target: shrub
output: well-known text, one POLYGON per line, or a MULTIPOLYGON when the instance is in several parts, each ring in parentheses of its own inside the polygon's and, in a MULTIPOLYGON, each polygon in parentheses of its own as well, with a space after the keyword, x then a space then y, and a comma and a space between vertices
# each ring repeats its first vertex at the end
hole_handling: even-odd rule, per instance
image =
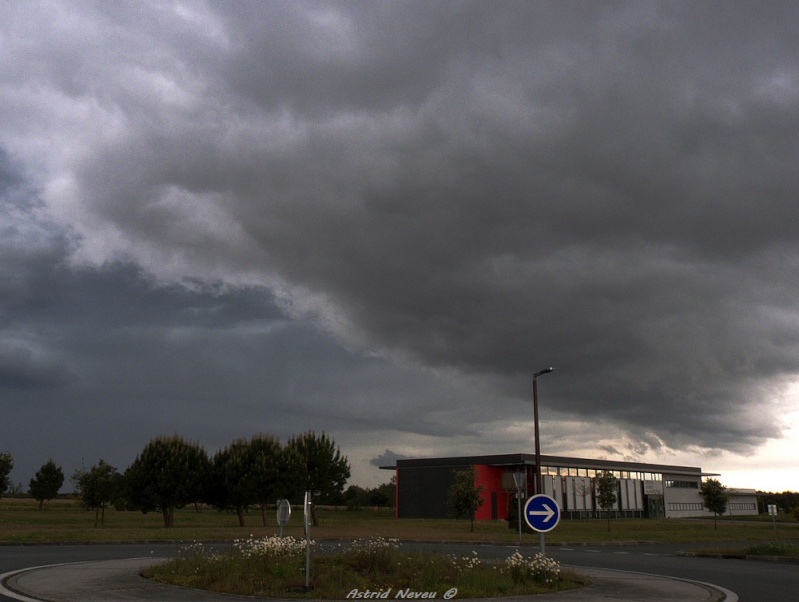
POLYGON ((245 558, 260 557, 291 557, 299 555, 305 551, 306 543, 304 540, 294 538, 290 536, 286 537, 282 537, 272 536, 259 539, 253 538, 251 534, 248 539, 236 539, 233 543, 233 547, 236 552, 245 558))
POLYGON ((517 550, 514 554, 507 558, 505 562, 505 570, 509 572, 514 582, 519 583, 533 582, 550 586, 556 585, 558 581, 560 573, 560 566, 558 562, 539 553, 531 558, 526 558, 517 550))
POLYGON ((479 567, 481 563, 476 551, 472 551, 472 556, 463 556, 459 557, 454 555, 448 557, 454 569, 459 572, 467 571, 479 567))
POLYGON ((345 560, 356 570, 362 574, 376 572, 385 573, 391 569, 395 563, 395 554, 399 547, 397 539, 378 537, 367 539, 354 540, 344 553, 345 560))

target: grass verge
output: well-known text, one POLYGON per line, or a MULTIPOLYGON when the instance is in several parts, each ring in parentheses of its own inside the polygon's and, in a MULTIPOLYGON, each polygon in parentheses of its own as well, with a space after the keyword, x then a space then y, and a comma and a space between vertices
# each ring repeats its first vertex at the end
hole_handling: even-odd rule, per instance
MULTIPOLYGON (((176 511, 174 528, 164 528, 160 513, 143 514, 133 511, 106 510, 105 527, 94 528, 94 513, 82 510, 75 500, 63 499, 46 502, 42 511, 34 500, 2 498, 0 502, 0 543, 37 543, 171 541, 230 541, 251 533, 259 538, 277 534, 274 511, 269 513, 270 525, 262 527, 260 513, 255 511, 245 516, 247 527, 240 528, 235 515, 204 508, 187 507, 176 511)), ((777 540, 799 542, 799 523, 740 522, 720 519, 716 528, 713 521, 690 519, 612 519, 610 529, 604 519, 561 520, 557 528, 547 534, 547 542, 554 545, 579 543, 598 544, 626 542, 641 542, 713 545, 731 541, 753 543, 777 540)), ((478 521, 471 532, 469 521, 449 519, 395 519, 392 509, 349 511, 342 508, 318 508, 320 526, 312 528, 312 538, 320 540, 368 538, 377 535, 411 541, 491 542, 515 545, 519 543, 518 533, 508 528, 505 521, 478 521)), ((302 512, 295 511, 283 534, 303 537, 302 512)), ((535 544, 539 536, 525 533, 521 539, 524 544, 535 544)))
POLYGON ((799 546, 793 543, 777 541, 772 541, 746 545, 711 547, 691 550, 690 555, 695 556, 727 557, 736 558, 745 558, 749 556, 773 557, 799 559, 799 546))

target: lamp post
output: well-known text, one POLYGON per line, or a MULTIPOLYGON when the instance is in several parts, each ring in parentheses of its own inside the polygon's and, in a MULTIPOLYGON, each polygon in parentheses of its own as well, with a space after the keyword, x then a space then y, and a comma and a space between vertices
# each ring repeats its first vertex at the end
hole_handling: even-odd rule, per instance
MULTIPOLYGON (((548 367, 533 374, 533 394, 534 416, 535 452, 534 485, 534 494, 538 494, 543 493, 541 469, 539 424, 537 378, 553 371, 553 367, 548 367)), ((545 533, 539 532, 539 545, 541 554, 545 556, 545 533)))
POLYGON ((542 493, 541 469, 540 446, 539 423, 538 400, 538 392, 537 381, 538 377, 553 371, 552 366, 534 373, 533 378, 533 394, 534 416, 535 453, 534 482, 534 494, 538 494, 542 493))

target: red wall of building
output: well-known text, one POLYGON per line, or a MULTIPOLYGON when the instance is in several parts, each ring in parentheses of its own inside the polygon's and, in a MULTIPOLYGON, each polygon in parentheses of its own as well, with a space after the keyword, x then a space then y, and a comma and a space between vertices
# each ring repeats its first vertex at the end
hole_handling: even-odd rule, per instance
POLYGON ((492 520, 492 493, 496 494, 496 519, 503 520, 507 518, 508 499, 508 495, 502 488, 501 480, 502 468, 483 465, 475 465, 475 485, 478 487, 482 485, 484 489, 481 494, 483 503, 474 515, 476 520, 492 520))

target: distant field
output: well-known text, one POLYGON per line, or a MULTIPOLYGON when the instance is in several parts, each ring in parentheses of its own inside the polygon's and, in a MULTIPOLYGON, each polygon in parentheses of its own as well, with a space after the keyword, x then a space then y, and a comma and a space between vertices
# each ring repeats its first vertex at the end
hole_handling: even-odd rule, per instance
MULTIPOLYGON (((269 527, 261 527, 260 511, 253 510, 246 517, 247 527, 238 527, 236 516, 205 507, 199 513, 191 506, 175 512, 175 528, 165 529, 160 513, 146 514, 106 509, 105 527, 94 528, 94 512, 83 511, 75 501, 62 499, 46 502, 41 512, 34 500, 1 498, 0 503, 0 543, 82 542, 230 540, 252 536, 258 537, 276 534, 278 530, 273 509, 268 514, 269 527)), ((605 519, 564 520, 546 536, 548 543, 656 542, 661 543, 706 543, 732 541, 753 542, 779 540, 799 542, 799 525, 796 521, 772 523, 765 520, 746 521, 730 520, 726 517, 718 520, 718 529, 714 529, 713 520, 643 519, 613 519, 609 533, 605 519)), ((469 521, 446 519, 394 519, 393 509, 349 511, 343 508, 318 508, 320 526, 312 528, 312 539, 341 539, 368 538, 377 535, 411 541, 439 540, 518 543, 518 532, 509 530, 505 522, 475 522, 475 532, 469 531, 469 521)), ((295 509, 284 534, 302 538, 302 511, 295 509)), ((536 534, 523 534, 524 541, 534 543, 539 540, 536 534)))

